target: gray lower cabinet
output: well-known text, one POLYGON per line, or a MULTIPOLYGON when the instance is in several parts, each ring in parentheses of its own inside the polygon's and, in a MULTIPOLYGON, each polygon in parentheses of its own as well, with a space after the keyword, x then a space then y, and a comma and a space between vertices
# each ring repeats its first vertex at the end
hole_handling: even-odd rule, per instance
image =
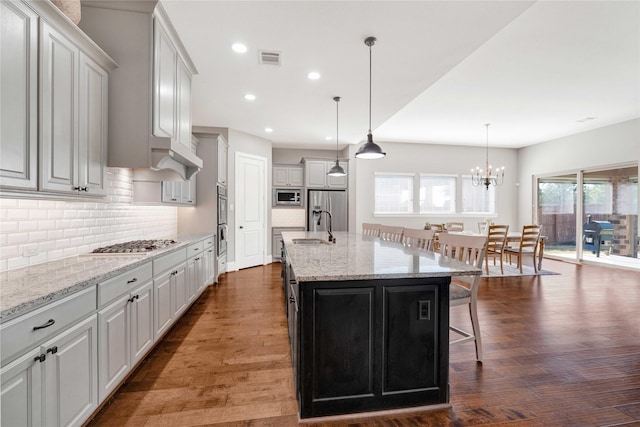
POLYGON ((115 389, 146 352, 151 348, 154 342, 153 325, 153 293, 152 266, 149 262, 144 265, 129 271, 98 285, 98 320, 100 364, 99 381, 99 396, 101 401, 108 397, 111 392, 115 389))
POLYGON ((92 287, 0 325, 0 338, 2 342, 2 357, 3 365, 0 371, 1 383, 0 387, 1 399, 0 426, 26 425, 79 426, 92 414, 99 404, 98 389, 97 343, 96 288, 92 287))

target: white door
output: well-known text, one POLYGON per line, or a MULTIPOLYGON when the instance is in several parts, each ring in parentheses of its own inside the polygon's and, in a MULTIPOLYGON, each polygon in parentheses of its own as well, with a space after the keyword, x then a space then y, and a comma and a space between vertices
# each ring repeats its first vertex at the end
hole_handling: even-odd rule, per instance
POLYGON ((235 197, 236 203, 235 233, 236 253, 236 262, 239 269, 264 264, 266 219, 266 186, 267 180, 266 171, 267 159, 244 153, 236 153, 236 193, 235 197))

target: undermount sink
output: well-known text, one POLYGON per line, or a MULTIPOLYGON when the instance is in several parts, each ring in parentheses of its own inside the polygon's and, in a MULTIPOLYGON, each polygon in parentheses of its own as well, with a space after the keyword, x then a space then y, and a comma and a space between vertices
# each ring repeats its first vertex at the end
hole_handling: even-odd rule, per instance
POLYGON ((292 239, 293 244, 308 245, 326 245, 331 244, 327 241, 322 239, 316 238, 294 238, 296 239, 292 239))

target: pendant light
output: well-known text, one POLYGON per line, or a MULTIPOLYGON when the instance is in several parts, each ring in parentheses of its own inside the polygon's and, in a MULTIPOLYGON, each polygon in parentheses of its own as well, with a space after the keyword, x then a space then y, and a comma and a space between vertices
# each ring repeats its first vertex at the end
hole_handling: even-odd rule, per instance
POLYGON ((471 169, 472 175, 472 182, 473 186, 479 186, 484 185, 488 191, 490 185, 501 186, 504 181, 504 166, 495 170, 495 175, 493 172, 492 167, 489 163, 489 138, 488 136, 490 124, 485 124, 486 130, 486 145, 485 168, 484 170, 479 167, 471 169))
POLYGON ((336 159, 335 164, 326 175, 333 176, 338 176, 338 177, 347 175, 343 168, 340 166, 338 156, 338 120, 339 116, 338 111, 338 104, 341 98, 336 96, 332 99, 336 102, 336 159))
POLYGON ((362 145, 358 150, 355 155, 356 158, 367 159, 378 159, 383 157, 387 154, 382 151, 381 147, 375 143, 373 141, 371 126, 371 107, 372 77, 371 79, 372 71, 371 48, 376 42, 376 37, 367 37, 364 42, 369 48, 370 64, 369 69, 370 73, 369 98, 369 128, 367 138, 367 142, 362 145))

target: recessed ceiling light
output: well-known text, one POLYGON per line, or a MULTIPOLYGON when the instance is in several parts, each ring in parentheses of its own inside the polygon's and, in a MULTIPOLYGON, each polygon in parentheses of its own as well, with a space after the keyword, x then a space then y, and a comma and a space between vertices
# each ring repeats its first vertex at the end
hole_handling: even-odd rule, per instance
POLYGON ((244 98, 249 101, 253 101, 257 98, 256 97, 254 94, 248 93, 244 95, 244 98))
POLYGON ((332 140, 332 137, 331 136, 327 136, 326 135, 325 140, 332 140))
POLYGON ((247 52, 247 48, 244 44, 240 43, 235 43, 232 45, 232 49, 236 52, 239 53, 243 53, 247 52))
POLYGON ((270 133, 274 132, 273 131, 273 129, 268 127, 266 129, 265 127, 265 132, 270 133))
POLYGON ((310 80, 316 80, 320 78, 320 74, 317 72, 309 72, 307 76, 310 80))

